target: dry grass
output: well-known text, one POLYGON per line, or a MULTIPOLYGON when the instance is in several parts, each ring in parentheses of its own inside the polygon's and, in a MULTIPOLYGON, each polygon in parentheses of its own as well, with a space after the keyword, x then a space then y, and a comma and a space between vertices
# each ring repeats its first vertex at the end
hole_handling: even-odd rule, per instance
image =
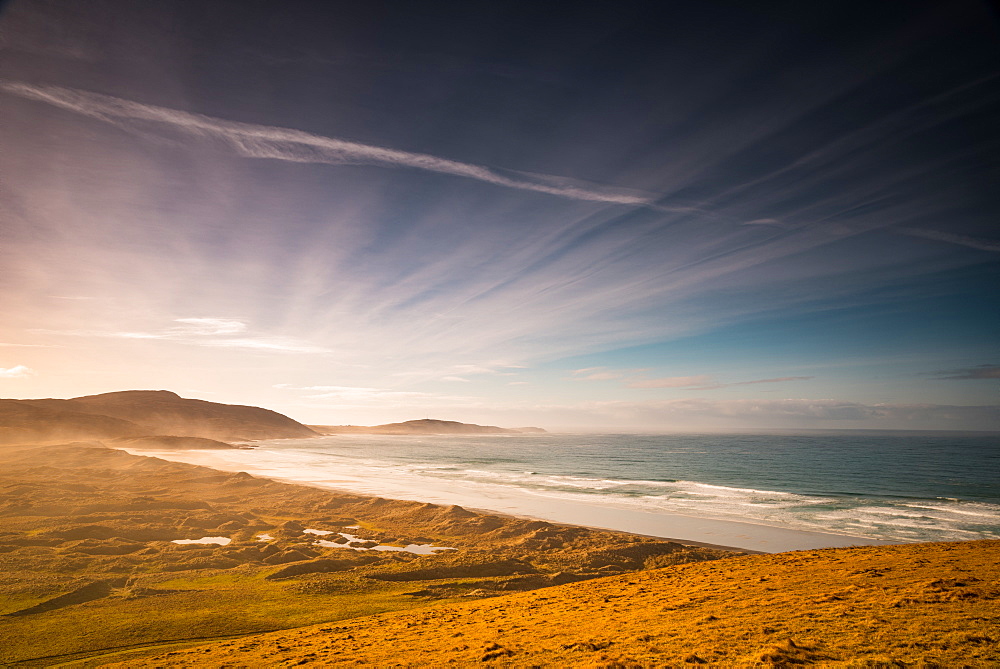
POLYGON ((297 664, 399 666, 587 666, 612 668, 663 666, 789 666, 807 664, 865 667, 999 666, 1000 541, 853 548, 752 556, 645 571, 464 604, 452 604, 240 639, 161 655, 147 661, 157 666, 288 666, 297 664))
POLYGON ((98 446, 0 447, 0 663, 44 665, 79 659, 86 665, 121 648, 160 649, 166 644, 183 644, 423 607, 438 601, 466 601, 644 568, 654 560, 675 563, 730 557, 732 553, 613 533, 479 514, 459 508, 342 494, 132 455, 98 446), (340 531, 359 523, 363 528, 346 531, 383 544, 434 543, 458 548, 446 554, 422 557, 405 553, 363 552, 317 546, 304 527, 340 531), (223 535, 234 540, 227 546, 172 544, 171 540, 223 535), (256 540, 261 531, 275 537, 269 542, 256 540))

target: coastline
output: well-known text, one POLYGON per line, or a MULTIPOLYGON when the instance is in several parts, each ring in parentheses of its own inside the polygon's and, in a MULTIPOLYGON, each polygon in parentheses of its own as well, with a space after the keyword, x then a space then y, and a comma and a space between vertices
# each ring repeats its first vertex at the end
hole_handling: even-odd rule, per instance
POLYGON ((13 642, 0 647, 0 666, 84 659, 115 651, 127 637, 139 654, 158 649, 163 642, 205 641, 425 607, 429 603, 458 603, 693 562, 747 559, 745 554, 640 536, 476 512, 460 506, 397 500, 325 489, 126 452, 97 442, 7 444, 0 452, 0 500, 5 522, 0 541, 6 579, 0 585, 0 636, 13 642))
POLYGON ((290 635, 296 642, 261 647, 261 657, 240 655, 252 665, 274 664, 276 650, 293 654, 288 664, 307 658, 344 662, 356 646, 358 661, 380 664, 396 661, 420 627, 433 633, 411 664, 444 663, 440 659, 482 660, 484 649, 512 643, 526 661, 553 651, 552 666, 568 666, 589 658, 577 649, 607 648, 657 664, 688 662, 692 640, 716 645, 715 659, 760 658, 775 641, 795 636, 794 653, 820 642, 837 649, 842 659, 902 652, 899 645, 844 649, 845 639, 872 640, 870 620, 876 615, 896 629, 912 623, 910 637, 921 644, 906 660, 922 660, 929 628, 953 655, 928 657, 934 660, 974 657, 997 659, 981 646, 987 619, 995 600, 995 541, 874 546, 758 555, 701 547, 694 541, 671 542, 629 533, 558 524, 456 506, 361 495, 125 452, 92 441, 63 444, 28 444, 0 449, 0 488, 6 490, 5 527, 0 539, 7 579, 0 586, 0 634, 13 642, 0 649, 0 665, 45 664, 54 660, 92 666, 111 660, 167 666, 205 666, 211 651, 199 650, 187 663, 182 647, 218 643, 210 665, 232 663, 235 650, 253 650, 259 640, 234 645, 231 639, 264 633, 290 635), (442 623, 463 622, 472 611, 497 611, 480 636, 475 629, 442 627, 442 623), (314 651, 297 636, 315 628, 324 647, 314 651), (405 550, 415 544, 453 548, 430 556, 405 550), (330 650, 331 632, 352 630, 330 650), (611 639, 599 635, 606 629, 627 630, 611 639), (337 534, 348 542, 315 540, 337 534), (226 537, 228 542, 205 542, 204 537, 226 537), (512 619, 535 627, 509 626, 512 619), (171 656, 152 660, 169 647, 171 656), (524 645, 539 640, 540 650, 524 645))
POLYGON ((312 479, 298 475, 282 476, 267 468, 243 461, 235 462, 226 458, 230 451, 173 451, 118 448, 130 454, 192 464, 230 473, 245 472, 262 478, 336 492, 424 503, 454 504, 486 514, 558 523, 564 525, 631 534, 695 546, 728 550, 767 553, 840 547, 889 545, 901 543, 842 534, 784 528, 757 523, 697 517, 679 514, 650 513, 608 504, 596 504, 558 499, 525 493, 504 498, 486 495, 473 495, 467 490, 441 488, 416 495, 389 483, 358 482, 347 479, 312 479))

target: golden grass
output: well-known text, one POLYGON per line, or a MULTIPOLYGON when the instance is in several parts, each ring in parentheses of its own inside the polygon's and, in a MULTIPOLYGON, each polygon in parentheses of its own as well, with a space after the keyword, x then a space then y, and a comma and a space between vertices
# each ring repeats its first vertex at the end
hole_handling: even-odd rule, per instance
POLYGON ((749 556, 627 574, 463 604, 440 604, 422 609, 250 637, 160 655, 146 660, 156 666, 289 666, 293 664, 399 666, 573 666, 630 667, 712 665, 717 666, 788 666, 805 664, 866 667, 925 666, 998 666, 1000 627, 1000 541, 837 549, 749 556))
POLYGON ((73 446, 0 447, 0 664, 48 666, 69 661, 87 667, 108 654, 133 658, 160 648, 422 607, 437 601, 457 602, 643 568, 653 560, 674 563, 726 557, 733 553, 613 533, 479 514, 459 508, 342 494, 128 454, 104 447, 73 446), (349 532, 384 544, 435 543, 459 548, 446 554, 422 557, 398 552, 360 552, 318 546, 301 530, 308 527, 339 531, 360 524, 349 532), (170 540, 222 535, 234 539, 229 546, 177 545, 170 540), (255 536, 263 531, 276 538, 262 543, 255 536))

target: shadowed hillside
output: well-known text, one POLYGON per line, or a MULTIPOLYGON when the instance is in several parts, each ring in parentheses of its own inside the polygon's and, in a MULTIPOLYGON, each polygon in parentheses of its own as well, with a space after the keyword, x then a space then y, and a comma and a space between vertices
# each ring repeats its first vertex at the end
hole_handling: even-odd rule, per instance
POLYGON ((223 441, 312 437, 318 435, 313 430, 279 413, 257 407, 223 404, 193 399, 185 399, 170 391, 136 391, 116 392, 70 399, 0 400, 0 439, 4 443, 74 439, 103 439, 163 435, 182 437, 198 437, 223 441))
POLYGON ((0 399, 0 443, 26 443, 36 441, 87 439, 109 439, 140 436, 149 433, 147 429, 129 421, 107 416, 78 411, 64 400, 50 400, 50 402, 63 402, 63 404, 37 405, 33 401, 0 399))

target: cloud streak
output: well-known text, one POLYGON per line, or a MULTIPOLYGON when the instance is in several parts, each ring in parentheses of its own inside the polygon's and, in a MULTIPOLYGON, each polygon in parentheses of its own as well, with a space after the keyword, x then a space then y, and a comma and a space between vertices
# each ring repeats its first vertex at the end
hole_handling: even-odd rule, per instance
POLYGON ((173 109, 144 104, 107 95, 57 86, 42 86, 10 81, 0 81, 0 89, 21 97, 42 102, 129 129, 142 131, 133 122, 150 122, 167 126, 198 137, 207 137, 220 140, 244 157, 298 162, 336 164, 365 164, 386 167, 403 167, 472 179, 504 187, 537 192, 575 200, 639 206, 653 204, 649 197, 605 189, 586 188, 565 183, 552 184, 553 177, 543 177, 535 180, 509 178, 487 167, 447 159, 427 154, 403 151, 313 134, 289 128, 241 123, 173 109), (551 183, 541 183, 543 178, 551 183))
POLYGON ((975 367, 941 372, 938 373, 937 377, 942 380, 987 380, 1000 379, 1000 365, 990 365, 988 364, 975 367))
POLYGON ((770 378, 722 384, 718 387, 723 387, 771 383, 780 383, 792 381, 807 380, 814 378, 813 376, 790 376, 784 377, 770 378))
POLYGON ((990 252, 1000 252, 1000 240, 994 239, 986 239, 965 235, 956 234, 938 230, 918 228, 900 228, 896 231, 907 235, 917 237, 959 245, 990 252))
POLYGON ((0 378, 23 378, 34 374, 35 371, 23 365, 18 365, 10 368, 0 368, 0 378))
POLYGON ((459 406, 466 407, 479 405, 480 401, 476 398, 417 391, 398 390, 372 387, 348 386, 294 386, 290 384, 276 384, 275 388, 305 393, 304 399, 313 401, 332 402, 338 409, 351 408, 368 408, 397 409, 401 407, 431 408, 442 406, 452 407, 459 406))
POLYGON ((38 333, 68 336, 171 341, 189 345, 262 351, 280 353, 329 353, 330 349, 292 338, 284 337, 240 337, 236 338, 227 336, 244 332, 248 326, 241 321, 231 319, 209 318, 181 318, 174 321, 179 325, 152 332, 136 331, 47 330, 34 330, 38 333))
POLYGON ((644 370, 611 370, 606 368, 596 367, 572 371, 573 376, 580 380, 596 381, 626 379, 623 387, 637 389, 680 388, 695 390, 710 390, 738 386, 761 384, 780 383, 812 379, 814 376, 790 376, 769 378, 723 383, 716 380, 713 376, 704 374, 700 375, 653 378, 634 375, 644 370))
POLYGON ((835 399, 812 399, 806 398, 713 400, 698 398, 684 398, 641 402, 613 401, 590 402, 572 408, 590 415, 606 416, 609 421, 666 427, 707 426, 712 425, 729 429, 744 427, 796 427, 804 425, 825 425, 831 427, 861 427, 897 429, 949 428, 954 429, 1000 429, 1000 405, 967 405, 883 403, 871 404, 835 399))
POLYGON ((38 344, 10 343, 6 342, 0 342, 0 347, 4 347, 31 348, 55 348, 57 347, 52 345, 38 344))
POLYGON ((632 388, 641 388, 645 389, 662 388, 681 388, 704 387, 718 387, 711 385, 714 383, 712 377, 708 375, 698 375, 696 376, 670 377, 647 379, 636 379, 627 383, 625 387, 632 388))

